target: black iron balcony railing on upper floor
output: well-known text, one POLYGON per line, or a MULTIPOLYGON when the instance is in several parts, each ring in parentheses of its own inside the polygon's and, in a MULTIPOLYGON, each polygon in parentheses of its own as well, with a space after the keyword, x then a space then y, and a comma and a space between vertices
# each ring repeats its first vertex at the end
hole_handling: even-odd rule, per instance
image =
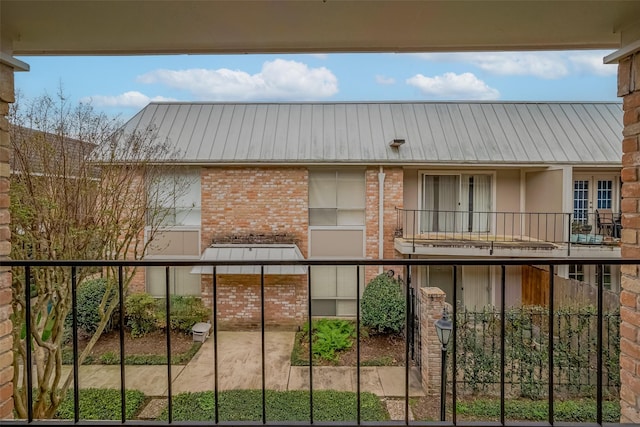
POLYGON ((396 208, 396 237, 410 241, 413 246, 426 242, 430 244, 457 241, 481 244, 489 243, 517 247, 532 247, 553 249, 559 247, 566 247, 570 251, 571 244, 590 245, 617 245, 621 236, 621 226, 620 215, 607 210, 592 212, 585 212, 578 215, 571 213, 505 212, 452 211, 406 209, 396 208))
MULTIPOLYGON (((213 278, 206 292, 212 296, 213 310, 211 336, 207 344, 213 346, 213 359, 199 366, 213 370, 208 398, 199 393, 182 396, 180 405, 188 401, 189 410, 176 412, 178 398, 172 387, 172 342, 167 327, 166 340, 157 344, 166 347, 165 381, 166 385, 164 421, 146 420, 143 425, 156 426, 177 423, 181 425, 203 425, 202 418, 188 419, 195 409, 206 415, 206 425, 325 425, 328 419, 337 421, 337 425, 469 425, 479 419, 494 425, 532 426, 541 424, 526 418, 527 411, 512 411, 537 402, 535 411, 548 426, 563 421, 593 425, 619 421, 619 318, 616 310, 604 305, 603 263, 601 259, 571 258, 571 264, 595 265, 598 272, 597 290, 584 312, 576 312, 576 318, 571 318, 567 309, 554 301, 556 272, 567 260, 537 259, 448 260, 426 259, 260 261, 231 262, 173 261, 1 261, 2 268, 10 267, 24 294, 15 296, 16 300, 32 301, 14 313, 14 323, 25 318, 31 320, 13 328, 22 332, 19 341, 25 346, 26 360, 32 360, 35 346, 48 346, 40 329, 41 319, 32 306, 39 280, 45 280, 55 272, 69 278, 68 328, 70 333, 72 387, 67 390, 73 414, 68 421, 76 425, 96 425, 81 416, 82 396, 78 340, 78 306, 76 290, 84 284, 77 282, 82 270, 113 271, 118 306, 120 363, 110 374, 120 378, 119 411, 111 425, 137 425, 141 423, 127 415, 127 391, 130 381, 125 360, 125 277, 132 268, 165 267, 165 294, 170 295, 171 270, 177 267, 206 266, 213 269, 213 278), (265 267, 271 265, 298 265, 307 268, 302 323, 309 327, 313 314, 311 300, 313 267, 347 266, 375 273, 392 266, 404 279, 401 291, 405 302, 403 360, 399 360, 403 389, 395 398, 401 413, 398 421, 389 421, 386 415, 372 419, 365 409, 364 391, 370 386, 371 367, 363 367, 361 347, 364 336, 359 309, 355 316, 353 382, 353 394, 340 404, 343 409, 327 417, 321 399, 324 370, 314 362, 305 372, 309 383, 304 395, 307 417, 289 419, 299 407, 286 409, 287 402, 275 401, 269 389, 266 338, 271 332, 264 320, 270 309, 265 306, 265 267), (260 316, 258 331, 260 341, 255 384, 261 384, 253 395, 257 415, 230 419, 220 411, 238 403, 229 402, 220 387, 220 377, 227 374, 220 348, 219 309, 230 297, 220 295, 216 267, 233 265, 251 265, 260 264, 259 310, 260 316), (472 317, 458 304, 451 306, 452 334, 446 371, 446 393, 425 398, 414 397, 409 390, 415 369, 421 370, 422 386, 434 379, 440 381, 436 369, 440 348, 435 340, 436 355, 424 353, 433 350, 435 331, 432 312, 436 299, 420 298, 426 291, 437 297, 439 291, 423 288, 414 279, 414 267, 443 265, 453 267, 453 301, 458 301, 458 282, 463 279, 459 269, 468 266, 492 266, 500 271, 495 291, 497 303, 493 308, 472 317), (533 314, 519 315, 506 305, 506 287, 511 286, 505 269, 513 267, 536 268, 548 277, 545 281, 548 303, 533 314), (485 411, 495 403, 494 415, 468 415, 468 407, 480 398, 485 411), (442 398, 446 412, 439 415, 435 404, 442 398), (572 354, 586 346, 591 348, 589 353, 572 354), (415 421, 410 413, 422 414, 415 421), (525 395, 529 403, 518 399, 525 395)), ((25 419, 2 420, 2 425, 52 424, 52 420, 33 419, 38 377, 34 368, 23 369, 24 382, 16 385, 16 389, 27 390, 25 419)), ((309 333, 307 347, 309 360, 314 361, 314 346, 319 345, 309 333)), ((164 325, 171 325, 170 298, 165 298, 164 325)), ((638 264, 640 260, 615 259, 606 264, 638 264)), ((360 288, 360 274, 355 274, 356 289, 360 288)), ((358 294, 353 297, 358 308, 362 297, 358 294)), ((54 303, 45 310, 63 310, 54 303)), ((444 295, 440 293, 440 302, 444 305, 444 295)), ((341 376, 352 374, 343 370, 341 376)))

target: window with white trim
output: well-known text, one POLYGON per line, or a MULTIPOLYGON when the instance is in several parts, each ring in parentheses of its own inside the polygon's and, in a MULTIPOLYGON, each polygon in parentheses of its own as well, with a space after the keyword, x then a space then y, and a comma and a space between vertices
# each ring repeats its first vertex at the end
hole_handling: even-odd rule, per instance
POLYGON ((364 170, 310 170, 309 175, 309 226, 349 226, 365 224, 365 197, 366 191, 364 170))
POLYGON ((199 226, 201 222, 201 203, 200 170, 185 170, 178 173, 162 173, 149 186, 149 218, 151 222, 155 218, 161 219, 161 226, 199 226))

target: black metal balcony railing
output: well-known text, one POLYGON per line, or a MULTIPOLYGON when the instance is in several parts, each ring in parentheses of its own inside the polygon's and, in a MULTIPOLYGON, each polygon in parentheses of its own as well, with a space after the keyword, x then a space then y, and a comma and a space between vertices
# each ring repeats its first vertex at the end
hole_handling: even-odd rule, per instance
POLYGON ((396 208, 396 236, 409 240, 414 244, 421 241, 445 241, 449 240, 497 243, 526 243, 562 245, 580 244, 593 245, 614 244, 619 241, 621 234, 620 214, 604 214, 596 212, 584 212, 577 217, 572 213, 496 212, 425 210, 396 208))
MULTIPOLYGON (((453 266, 453 300, 457 301, 457 283, 461 276, 457 269, 467 266, 493 266, 501 269, 499 284, 496 295, 506 295, 507 278, 506 266, 541 266, 549 272, 548 289, 550 297, 545 311, 540 314, 545 319, 543 333, 555 338, 543 340, 534 345, 546 347, 544 365, 553 369, 540 369, 537 375, 545 377, 541 398, 547 405, 547 425, 557 424, 554 406, 563 396, 556 387, 563 372, 555 359, 557 355, 559 316, 554 303, 554 279, 558 266, 568 264, 567 260, 538 259, 497 259, 485 260, 459 259, 315 260, 258 262, 261 267, 260 319, 262 378, 262 418, 253 422, 221 423, 218 414, 219 401, 218 374, 218 298, 215 270, 220 266, 256 265, 256 261, 237 262, 147 261, 2 261, 1 267, 13 267, 13 275, 21 275, 25 282, 25 301, 32 297, 31 275, 38 269, 68 269, 72 296, 73 354, 73 372, 74 384, 79 385, 78 345, 77 326, 76 277, 78 269, 112 268, 117 271, 118 293, 121 308, 120 317, 122 321, 125 290, 123 286, 123 272, 130 268, 151 267, 162 267, 166 268, 165 285, 168 295, 170 271, 174 267, 197 266, 213 267, 214 277, 212 284, 213 306, 213 322, 212 335, 215 358, 214 402, 211 411, 214 416, 209 424, 238 425, 301 425, 324 424, 314 420, 313 369, 309 369, 309 419, 305 422, 274 422, 269 420, 266 408, 265 341, 264 267, 271 265, 300 265, 309 268, 317 266, 353 266, 358 269, 380 266, 404 267, 406 305, 404 382, 405 386, 403 402, 405 418, 402 422, 383 421, 366 422, 361 419, 361 373, 360 344, 361 340, 360 313, 356 315, 356 344, 357 348, 356 377, 357 415, 354 420, 341 422, 337 425, 468 425, 474 423, 459 418, 456 408, 461 395, 460 387, 464 380, 459 378, 461 342, 460 307, 452 306, 453 334, 449 371, 454 374, 448 376, 450 394, 445 397, 450 411, 446 422, 423 422, 410 420, 409 369, 416 311, 411 308, 413 294, 408 290, 419 288, 419 284, 413 282, 413 267, 426 266, 453 266)), ((607 375, 611 360, 604 359, 613 353, 606 349, 605 334, 611 334, 609 315, 603 308, 602 259, 573 258, 571 264, 598 266, 598 284, 594 304, 593 320, 589 323, 593 329, 595 353, 585 362, 594 373, 594 382, 588 392, 595 402, 596 412, 589 424, 604 425, 603 412, 604 395, 607 375)), ((499 303, 492 314, 497 339, 491 344, 496 351, 497 366, 496 383, 500 410, 491 425, 542 425, 534 422, 508 420, 506 405, 512 377, 507 379, 509 351, 507 340, 512 320, 508 315, 505 298, 499 298, 499 303)), ((51 424, 53 420, 34 420, 32 408, 34 379, 32 369, 25 368, 28 393, 28 414, 25 420, 2 420, 2 425, 51 424)), ((125 353, 123 333, 120 327, 120 374, 122 419, 111 424, 138 425, 138 421, 125 419, 126 396, 125 353)), ((174 396, 171 386, 171 338, 167 332, 167 379, 168 423, 174 423, 172 409, 174 396)), ((78 385, 72 389, 74 409, 73 425, 96 425, 79 418, 80 392, 78 385)), ((607 260, 608 265, 639 264, 640 260, 616 260, 607 260)), ((25 322, 24 337, 33 337, 32 322, 25 322)), ((311 298, 307 298, 306 322, 313 316, 311 298)), ((26 339, 27 360, 31 360, 32 340, 26 339)), ((307 296, 311 296, 311 273, 307 271, 307 296)), ((166 325, 170 324, 169 298, 166 298, 166 325)), ((148 421, 144 425, 165 425, 165 421, 148 421)), ((181 421, 179 425, 204 425, 193 421, 181 421)), ((313 342, 309 336, 309 356, 311 361, 313 342)), ((26 304, 26 317, 31 318, 30 305, 26 304)), ((619 399, 607 391, 607 399, 619 399)), ((360 307, 360 295, 356 295, 356 303, 360 307)))

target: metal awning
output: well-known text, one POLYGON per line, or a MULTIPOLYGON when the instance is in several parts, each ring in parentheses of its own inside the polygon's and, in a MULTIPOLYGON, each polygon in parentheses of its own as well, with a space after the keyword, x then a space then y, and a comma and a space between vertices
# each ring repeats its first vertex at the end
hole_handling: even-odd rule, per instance
MULTIPOLYGON (((218 266, 216 270, 217 274, 260 274, 260 261, 286 261, 305 260, 296 244, 217 244, 209 247, 204 251, 201 257, 201 261, 256 261, 259 265, 224 266, 218 266)), ((264 271, 265 275, 302 275, 306 274, 306 267, 299 265, 269 265, 264 267, 264 271)), ((194 266, 191 271, 192 274, 213 274, 213 266, 194 266)))

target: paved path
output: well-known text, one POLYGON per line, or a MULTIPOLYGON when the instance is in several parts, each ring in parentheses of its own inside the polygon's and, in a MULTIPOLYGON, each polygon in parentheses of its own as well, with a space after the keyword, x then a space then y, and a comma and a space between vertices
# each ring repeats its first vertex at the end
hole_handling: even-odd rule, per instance
MULTIPOLYGON (((261 337, 259 332, 233 332, 221 331, 218 335, 218 373, 218 390, 243 389, 260 389, 262 385, 261 337)), ((290 366, 290 357, 295 337, 295 332, 268 331, 265 335, 265 388, 276 390, 309 390, 309 367, 290 366)), ((183 366, 175 365, 171 367, 172 393, 214 390, 215 372, 213 340, 210 336, 190 362, 183 366)), ((360 389, 383 397, 405 397, 405 367, 361 367, 360 389)), ((164 366, 127 366, 125 372, 125 388, 137 389, 149 396, 166 396, 168 388, 168 368, 164 366)), ((357 391, 357 376, 355 367, 313 367, 313 388, 317 390, 328 389, 343 391, 357 391)), ((80 388, 120 388, 120 366, 87 365, 79 367, 80 388)), ((423 396, 418 372, 413 367, 410 371, 409 396, 423 396)))

